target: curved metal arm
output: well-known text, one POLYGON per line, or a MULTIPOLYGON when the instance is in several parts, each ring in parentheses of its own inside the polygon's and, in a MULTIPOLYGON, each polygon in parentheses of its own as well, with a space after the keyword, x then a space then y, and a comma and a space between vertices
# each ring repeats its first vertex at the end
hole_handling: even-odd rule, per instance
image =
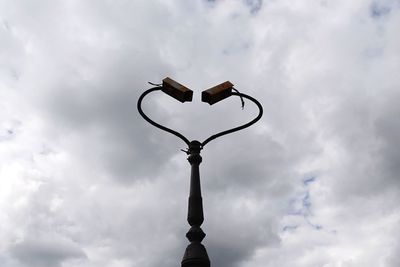
POLYGON ((241 130, 250 126, 255 123, 262 117, 263 111, 262 105, 254 98, 248 95, 241 93, 237 92, 232 92, 232 95, 236 95, 250 100, 251 101, 256 104, 259 109, 259 113, 256 118, 255 118, 249 122, 240 126, 227 130, 218 133, 211 136, 204 141, 201 144, 203 148, 207 143, 208 143, 213 140, 224 135, 225 135, 241 130))
MULTIPOLYGON (((241 130, 250 126, 258 121, 262 117, 263 113, 263 109, 261 104, 254 98, 248 95, 242 93, 236 92, 232 92, 231 95, 236 95, 247 99, 251 101, 256 104, 259 109, 259 113, 256 118, 247 123, 237 127, 227 130, 218 133, 211 136, 201 143, 201 148, 203 148, 206 144, 215 139, 222 136, 241 130)), ((146 95, 152 92, 162 90, 162 87, 156 87, 146 90, 139 98, 137 104, 137 108, 141 116, 148 122, 154 126, 160 129, 170 133, 178 137, 186 143, 190 148, 190 141, 184 136, 178 132, 164 126, 151 120, 143 111, 141 107, 142 101, 146 95)))
POLYGON ((162 90, 162 87, 155 87, 147 90, 139 97, 137 104, 137 108, 141 116, 148 122, 154 126, 160 129, 170 133, 178 137, 184 141, 188 146, 189 148, 190 142, 190 141, 180 133, 166 127, 157 123, 152 120, 146 115, 145 114, 142 109, 141 106, 142 101, 146 95, 154 91, 158 91, 162 90))

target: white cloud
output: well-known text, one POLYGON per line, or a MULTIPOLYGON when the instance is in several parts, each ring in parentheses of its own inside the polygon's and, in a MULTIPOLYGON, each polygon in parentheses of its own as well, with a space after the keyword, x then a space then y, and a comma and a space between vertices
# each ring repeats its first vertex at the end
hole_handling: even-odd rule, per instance
POLYGON ((398 207, 399 195, 399 110, 397 102, 399 95, 399 4, 395 1, 307 1, 239 1, 151 2, 143 1, 121 2, 43 1, 39 4, 23 0, 0 3, 0 138, 0 265, 7 267, 43 266, 176 266, 180 261, 187 242, 184 235, 189 228, 186 222, 189 166, 180 150, 186 146, 176 138, 146 124, 136 111, 136 100, 147 87, 146 81, 158 82, 168 75, 194 90, 194 102, 183 105, 161 94, 147 98, 143 108, 157 120, 180 130, 188 137, 203 140, 212 133, 251 119, 257 111, 248 100, 242 112, 239 99, 232 98, 211 107, 200 102, 200 92, 228 79, 236 88, 259 99, 264 107, 264 118, 253 127, 211 142, 204 148, 201 169, 205 215, 203 228, 207 235, 204 241, 213 266, 357 266, 397 267, 400 211, 398 207))

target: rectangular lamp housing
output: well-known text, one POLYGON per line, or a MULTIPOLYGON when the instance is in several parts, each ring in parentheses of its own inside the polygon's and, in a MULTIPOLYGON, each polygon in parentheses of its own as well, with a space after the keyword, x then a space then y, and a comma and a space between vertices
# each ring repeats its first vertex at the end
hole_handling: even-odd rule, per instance
POLYGON ((167 94, 171 96, 181 102, 192 101, 193 93, 193 91, 175 81, 168 77, 162 80, 162 91, 167 94))
POLYGON ((202 101, 205 102, 209 103, 211 105, 224 99, 232 95, 232 91, 233 85, 231 82, 227 81, 225 82, 220 84, 216 86, 202 92, 202 101))

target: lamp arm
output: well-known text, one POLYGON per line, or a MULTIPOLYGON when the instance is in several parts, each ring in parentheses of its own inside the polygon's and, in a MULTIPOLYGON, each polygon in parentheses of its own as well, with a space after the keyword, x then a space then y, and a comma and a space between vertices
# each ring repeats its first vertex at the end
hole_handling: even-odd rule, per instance
POLYGON ((237 95, 237 96, 245 98, 251 101, 256 104, 259 109, 259 113, 256 118, 255 118, 249 122, 237 127, 227 130, 218 133, 211 136, 204 141, 202 143, 202 147, 203 147, 208 143, 213 140, 224 135, 225 135, 241 130, 250 126, 255 123, 262 117, 263 113, 263 109, 261 104, 254 98, 248 95, 242 93, 236 92, 232 92, 231 96, 232 95, 237 95))
POLYGON ((146 95, 152 92, 162 90, 162 87, 153 87, 155 88, 151 88, 142 93, 138 100, 137 104, 137 108, 140 115, 148 122, 154 126, 160 129, 170 133, 178 137, 185 142, 188 146, 190 145, 190 141, 184 136, 178 132, 164 126, 150 119, 143 111, 141 107, 142 100, 143 100, 146 95))

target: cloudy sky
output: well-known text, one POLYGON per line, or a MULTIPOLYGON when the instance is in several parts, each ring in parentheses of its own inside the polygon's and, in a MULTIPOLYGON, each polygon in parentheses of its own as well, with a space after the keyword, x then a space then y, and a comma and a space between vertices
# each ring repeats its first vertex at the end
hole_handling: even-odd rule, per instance
POLYGON ((158 83, 167 75, 194 90, 194 102, 183 104, 161 93, 149 96, 143 103, 144 110, 153 118, 180 131, 190 139, 203 140, 213 133, 250 120, 258 113, 249 101, 242 111, 239 99, 232 97, 211 107, 200 101, 200 92, 228 79, 242 92, 256 97, 264 106, 264 117, 253 127, 211 142, 202 151, 201 175, 205 214, 203 228, 207 235, 204 241, 213 266, 224 267, 400 267, 400 87, 400 2, 396 0, 321 0, 299 1, 280 0, 184 1, 64 1, 0 0, 0 267, 168 267, 179 266, 187 241, 184 235, 189 228, 186 219, 190 167, 181 149, 187 148, 182 141, 149 125, 137 113, 136 102, 140 94, 150 86, 147 81, 158 83))

